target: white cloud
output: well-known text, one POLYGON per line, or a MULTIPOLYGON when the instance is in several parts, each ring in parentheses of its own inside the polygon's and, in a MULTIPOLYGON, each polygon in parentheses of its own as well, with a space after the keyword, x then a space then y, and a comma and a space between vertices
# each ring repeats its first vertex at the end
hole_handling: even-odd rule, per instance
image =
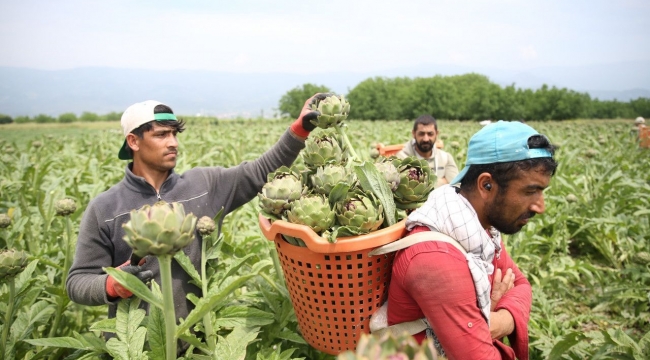
POLYGON ((537 59, 538 55, 536 49, 531 45, 530 45, 520 48, 520 55, 522 59, 527 60, 532 60, 537 59))

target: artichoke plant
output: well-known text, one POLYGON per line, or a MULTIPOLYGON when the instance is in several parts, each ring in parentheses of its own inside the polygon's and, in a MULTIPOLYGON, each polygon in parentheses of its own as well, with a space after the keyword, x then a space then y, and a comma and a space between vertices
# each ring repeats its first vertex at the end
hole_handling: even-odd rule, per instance
POLYGON ((317 194, 310 194, 302 197, 296 200, 291 204, 291 208, 287 212, 287 217, 289 221, 293 223, 305 225, 309 227, 318 234, 321 234, 332 227, 335 221, 335 214, 325 196, 317 194))
POLYGON ((325 131, 309 137, 305 142, 305 147, 301 152, 304 163, 311 168, 315 168, 323 166, 327 164, 340 164, 346 160, 346 155, 343 147, 335 136, 333 132, 325 131))
POLYGON ((328 164, 322 167, 318 167, 315 174, 311 175, 311 186, 314 192, 325 195, 329 194, 336 185, 340 183, 352 184, 354 180, 354 176, 343 166, 334 164, 328 164))
POLYGON ((399 171, 400 177, 400 182, 397 188, 394 192, 394 197, 398 208, 407 209, 413 209, 419 207, 427 198, 429 194, 433 189, 436 181, 436 176, 432 174, 429 166, 426 160, 413 157, 408 157, 404 159, 393 158, 393 163, 399 171))
POLYGON ((336 203, 334 211, 335 211, 337 222, 342 227, 337 230, 339 236, 354 235, 358 235, 365 234, 378 229, 382 224, 384 220, 383 211, 383 207, 380 201, 372 194, 365 194, 361 192, 357 192, 343 201, 336 203))
POLYGON ((434 347, 432 339, 428 339, 420 345, 412 336, 407 333, 395 336, 391 332, 387 332, 380 337, 374 335, 362 334, 354 351, 347 351, 338 355, 337 360, 396 360, 430 360, 439 359, 437 352, 434 347))
POLYGON ((0 252, 0 281, 11 279, 21 272, 27 265, 28 260, 27 255, 24 251, 10 249, 0 252))
POLYGON ((311 105, 312 110, 317 110, 320 114, 316 119, 311 121, 315 125, 320 128, 325 129, 341 124, 341 122, 347 118, 350 108, 350 104, 345 99, 343 95, 332 95, 311 105))
POLYGON ((178 203, 169 204, 164 202, 158 202, 152 206, 146 205, 139 209, 131 211, 131 219, 123 226, 125 233, 124 239, 137 256, 174 254, 191 242, 194 236, 194 231, 197 219, 193 214, 186 215, 183 206, 178 203))
POLYGON ((375 165, 378 171, 383 175, 387 182, 390 188, 393 192, 397 189, 400 183, 400 174, 395 166, 392 162, 385 158, 381 158, 381 160, 377 161, 375 165))
POLYGON ((280 217, 290 207, 291 203, 302 195, 303 185, 299 175, 288 168, 283 166, 268 176, 268 181, 263 187, 260 193, 258 193, 259 205, 265 213, 280 217))

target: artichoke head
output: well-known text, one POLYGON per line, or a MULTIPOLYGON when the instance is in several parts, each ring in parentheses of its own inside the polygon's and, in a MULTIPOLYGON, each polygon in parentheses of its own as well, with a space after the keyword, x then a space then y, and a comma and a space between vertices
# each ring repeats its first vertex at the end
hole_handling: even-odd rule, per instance
POLYGON ((367 194, 359 193, 339 202, 335 206, 335 213, 338 224, 346 228, 344 232, 342 228, 338 230, 338 235, 358 235, 368 233, 378 229, 382 224, 384 220, 383 211, 383 207, 378 199, 373 194, 367 194))
POLYGON ((314 104, 311 105, 312 110, 317 110, 320 114, 315 120, 310 121, 319 128, 326 129, 338 125, 347 118, 350 109, 350 105, 345 99, 343 95, 331 95, 322 100, 318 101, 314 104))
POLYGON ((339 164, 345 161, 347 157, 343 147, 338 139, 333 132, 325 132, 311 136, 305 141, 305 147, 301 152, 304 163, 311 169, 323 166, 327 164, 339 164))
POLYGON ((351 185, 354 181, 354 176, 342 165, 328 164, 322 167, 318 167, 315 174, 311 175, 311 187, 314 192, 321 194, 328 195, 337 184, 344 183, 351 185))
POLYGON ((375 166, 379 172, 383 175, 387 182, 390 188, 393 193, 397 189, 400 183, 400 174, 395 166, 391 161, 387 161, 386 158, 382 158, 382 160, 375 163, 375 166))
POLYGON ((143 257, 147 255, 152 255, 156 256, 169 254, 173 255, 192 241, 197 220, 193 214, 185 214, 183 206, 179 203, 172 203, 158 202, 152 206, 146 205, 139 209, 131 211, 129 221, 122 226, 125 232, 124 239, 136 255, 143 257))
POLYGON ((214 232, 216 228, 216 226, 215 221, 211 218, 207 216, 203 216, 197 221, 196 228, 199 233, 203 236, 207 236, 214 232))
POLYGON ((418 208, 427 198, 429 194, 433 189, 436 181, 436 176, 432 174, 429 166, 426 160, 413 157, 408 157, 404 159, 393 159, 393 163, 399 171, 400 177, 400 182, 396 190, 393 193, 397 208, 408 209, 418 208))
POLYGON ((11 279, 24 270, 28 263, 27 254, 23 251, 10 249, 0 252, 0 281, 11 279))
POLYGON ((299 174, 290 170, 285 165, 269 175, 267 183, 263 186, 261 191, 258 195, 259 205, 264 212, 277 216, 281 216, 290 207, 291 203, 302 195, 303 189, 303 185, 299 174))
POLYGON ((327 199, 325 196, 318 194, 310 194, 302 197, 292 202, 290 210, 287 211, 287 218, 291 223, 300 224, 310 227, 316 234, 321 234, 332 227, 335 222, 335 213, 331 208, 327 199))
POLYGON ((56 214, 60 216, 67 216, 75 212, 77 208, 76 204, 75 204, 74 200, 67 198, 60 200, 56 202, 54 207, 55 209, 56 214))
POLYGON ((8 214, 2 213, 0 213, 0 228, 4 228, 8 227, 11 223, 12 222, 11 218, 8 214))
POLYGON ((433 343, 433 339, 427 339, 421 344, 406 332, 400 335, 394 335, 389 331, 381 336, 366 334, 362 334, 354 351, 349 350, 338 355, 336 360, 359 360, 363 359, 386 360, 433 360, 438 359, 438 353, 433 343))

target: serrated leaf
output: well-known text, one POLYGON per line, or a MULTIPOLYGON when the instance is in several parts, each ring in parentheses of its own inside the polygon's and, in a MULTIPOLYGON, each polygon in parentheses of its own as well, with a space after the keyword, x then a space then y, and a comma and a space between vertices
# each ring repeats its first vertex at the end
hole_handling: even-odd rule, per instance
POLYGON ((219 326, 229 328, 238 327, 251 327, 268 325, 274 322, 274 314, 258 309, 247 306, 229 306, 220 310, 218 314, 216 324, 219 326))
MULTIPOLYGON (((248 259, 252 257, 257 256, 257 254, 248 254, 244 256, 244 257, 236 259, 234 261, 226 271, 221 274, 220 275, 222 279, 227 279, 228 278, 232 276, 241 266, 245 264, 248 259)), ((223 280, 219 283, 220 287, 223 283, 223 280)))
POLYGON ((187 318, 177 327, 176 335, 177 337, 199 321, 203 320, 203 316, 217 306, 221 305, 222 301, 233 292, 240 287, 251 278, 257 275, 257 273, 251 273, 239 277, 222 289, 216 289, 217 293, 209 293, 208 296, 201 298, 195 308, 189 313, 187 318))
POLYGON ((360 165, 354 167, 354 169, 360 184, 364 191, 372 192, 380 201, 384 209, 384 215, 387 226, 395 225, 396 221, 395 213, 396 211, 396 207, 392 191, 391 190, 382 174, 378 171, 374 164, 366 161, 360 165))
POLYGON ((178 263, 184 270, 192 279, 190 282, 195 283, 193 284, 200 288, 202 283, 199 273, 196 270, 192 262, 189 258, 183 251, 178 251, 174 256, 174 258, 178 263))
POLYGON ((295 332, 288 329, 283 329, 277 336, 278 338, 290 341, 299 344, 307 344, 307 343, 302 336, 301 336, 295 332))
POLYGON ((106 346, 107 352, 116 360, 130 360, 128 357, 128 347, 125 343, 121 341, 116 338, 112 338, 107 341, 106 346))
POLYGON ((587 338, 584 334, 577 332, 571 332, 563 337, 563 339, 557 342, 551 351, 548 357, 549 360, 562 359, 564 354, 572 347, 581 341, 587 338))
POLYGON ((72 337, 59 337, 57 338, 47 338, 31 339, 27 339, 23 340, 23 341, 35 346, 50 347, 64 348, 86 350, 94 350, 93 348, 85 345, 78 340, 72 337))
POLYGON ((114 318, 107 318, 96 322, 90 326, 90 330, 93 331, 98 331, 114 333, 116 332, 116 319, 114 318))
POLYGON ((113 277, 115 280, 134 294, 139 298, 147 302, 152 306, 156 306, 162 309, 163 307, 162 300, 154 295, 145 284, 134 275, 112 268, 104 268, 105 272, 113 277))
POLYGON ((246 349, 247 345, 256 339, 259 328, 254 328, 236 327, 233 331, 224 338, 220 336, 217 345, 215 352, 222 359, 243 360, 246 355, 246 349))
MULTIPOLYGON (((157 307, 149 307, 148 330, 148 337, 150 349, 150 357, 153 359, 165 359, 165 323, 163 311, 157 307)), ((151 290, 155 296, 162 297, 161 291, 157 283, 152 282, 151 290)))

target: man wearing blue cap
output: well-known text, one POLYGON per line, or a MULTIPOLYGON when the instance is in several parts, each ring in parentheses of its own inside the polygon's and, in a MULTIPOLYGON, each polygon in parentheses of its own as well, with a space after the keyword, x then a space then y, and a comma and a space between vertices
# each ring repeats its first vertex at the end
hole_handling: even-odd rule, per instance
POLYGON ((424 205, 409 215, 406 225, 411 234, 422 232, 419 236, 423 241, 397 252, 394 262, 388 300, 388 325, 401 324, 423 319, 427 326, 426 330, 414 335, 421 341, 426 337, 432 337, 440 353, 451 359, 528 359, 528 336, 527 325, 532 302, 531 286, 507 253, 500 234, 515 234, 535 215, 543 213, 545 208, 543 191, 548 186, 558 164, 553 158, 554 148, 546 137, 529 126, 519 122, 498 121, 484 127, 470 139, 465 167, 450 183, 433 191, 424 205), (501 341, 507 335, 510 346, 501 341))

